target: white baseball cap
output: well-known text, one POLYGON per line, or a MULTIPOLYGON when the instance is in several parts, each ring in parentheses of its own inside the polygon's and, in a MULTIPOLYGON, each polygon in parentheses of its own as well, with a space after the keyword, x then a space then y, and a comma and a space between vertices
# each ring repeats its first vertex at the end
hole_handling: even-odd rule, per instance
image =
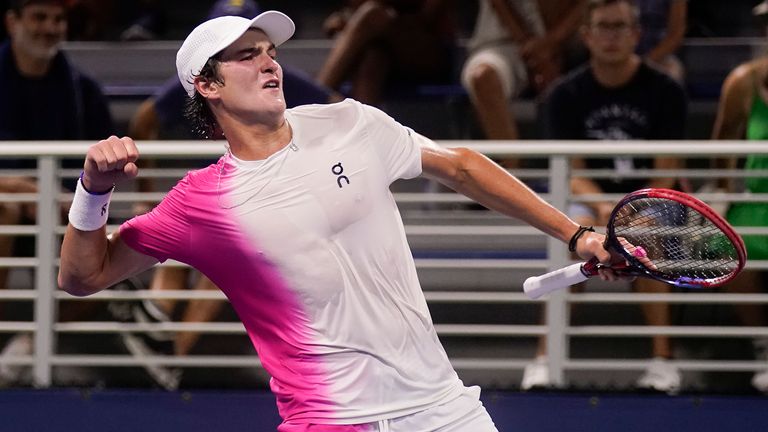
POLYGON ((198 75, 209 59, 232 44, 250 28, 257 28, 265 32, 271 41, 277 47, 294 35, 295 26, 292 20, 286 15, 277 11, 266 11, 251 19, 235 16, 223 16, 206 21, 199 25, 187 36, 177 54, 176 59, 177 74, 185 90, 190 97, 194 96, 195 91, 193 82, 194 78, 198 75))

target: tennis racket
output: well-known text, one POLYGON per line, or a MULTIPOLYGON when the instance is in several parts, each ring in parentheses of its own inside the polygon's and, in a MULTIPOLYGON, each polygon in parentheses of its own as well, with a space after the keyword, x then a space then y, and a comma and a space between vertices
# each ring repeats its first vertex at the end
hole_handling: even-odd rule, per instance
MULTIPOLYGON (((733 279, 743 268, 747 258, 743 241, 730 225, 705 203, 685 193, 666 189, 643 189, 626 195, 616 206, 609 219, 606 230, 606 248, 619 254, 627 263, 611 265, 612 269, 620 275, 648 277, 680 287, 691 288, 717 287, 733 279)), ((595 257, 586 262, 574 264, 546 274, 529 278, 524 283, 524 291, 528 297, 535 299, 555 290, 567 287, 597 275, 602 266, 595 257)))

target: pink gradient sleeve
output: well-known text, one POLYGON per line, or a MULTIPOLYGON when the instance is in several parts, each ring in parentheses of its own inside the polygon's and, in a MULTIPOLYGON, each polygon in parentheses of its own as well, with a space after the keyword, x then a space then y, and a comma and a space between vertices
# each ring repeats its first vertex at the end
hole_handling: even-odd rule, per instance
POLYGON ((140 253, 153 257, 162 262, 170 258, 185 262, 186 254, 189 250, 188 246, 190 229, 184 204, 185 191, 188 185, 188 177, 185 177, 170 191, 157 207, 148 213, 132 218, 120 226, 120 236, 126 244, 140 253))

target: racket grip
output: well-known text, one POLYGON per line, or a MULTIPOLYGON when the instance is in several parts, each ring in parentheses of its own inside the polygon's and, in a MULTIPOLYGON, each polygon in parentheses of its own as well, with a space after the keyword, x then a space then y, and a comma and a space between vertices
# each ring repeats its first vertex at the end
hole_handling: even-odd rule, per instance
POLYGON ((578 263, 541 275, 527 278, 523 285, 524 292, 530 299, 537 299, 542 296, 553 291, 564 288, 585 281, 588 277, 583 273, 582 269, 583 263, 578 263))

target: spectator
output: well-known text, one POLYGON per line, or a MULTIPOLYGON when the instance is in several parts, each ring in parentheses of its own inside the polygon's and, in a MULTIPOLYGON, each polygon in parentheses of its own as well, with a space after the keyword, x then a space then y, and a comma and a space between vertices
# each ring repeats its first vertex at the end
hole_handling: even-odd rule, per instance
POLYGON ((10 39, 0 46, 1 73, 5 84, 4 96, 0 101, 0 140, 41 140, 52 139, 61 140, 90 139, 113 131, 113 126, 106 99, 95 81, 72 66, 58 47, 64 39, 67 27, 65 1, 43 0, 15 0, 5 17, 10 39))
POLYGON ((336 35, 335 43, 318 76, 318 81, 325 86, 337 91, 346 80, 352 81, 349 96, 362 102, 376 104, 380 102, 383 88, 389 79, 398 79, 400 83, 412 83, 416 81, 446 81, 451 78, 452 54, 455 44, 454 8, 451 0, 349 0, 345 9, 330 16, 326 23, 326 29, 329 35, 336 35))
MULTIPOLYGON (((680 85, 665 74, 650 67, 634 52, 640 36, 637 6, 632 0, 589 0, 587 18, 581 31, 583 39, 590 53, 589 63, 570 74, 554 87, 545 102, 544 113, 545 132, 553 139, 626 140, 659 140, 683 138, 687 107, 686 97, 680 85)), ((656 335, 652 339, 654 361, 638 381, 637 386, 667 392, 676 392, 680 387, 680 372, 667 361, 673 354, 668 336, 656 335)), ((635 179, 596 179, 573 177, 571 185, 573 195, 615 193, 627 193, 643 187, 673 187, 676 181, 669 178, 635 179)), ((678 167, 678 160, 659 157, 652 160, 625 158, 601 159, 573 159, 573 169, 613 169, 619 175, 626 174, 637 168, 673 169, 678 167)), ((605 225, 615 204, 609 200, 575 205, 570 209, 573 218, 583 225, 605 225)), ((541 339, 537 361, 526 367, 522 385, 524 389, 550 385, 545 355, 545 342, 541 339)), ((669 325, 669 306, 664 303, 642 304, 645 321, 651 325, 669 325)), ((669 285, 639 277, 634 283, 634 289, 644 292, 668 292, 669 285)))
MULTIPOLYGON (((434 328, 398 210, 389 188, 395 180, 427 175, 510 217, 517 217, 561 241, 573 243, 582 259, 594 256, 609 267, 615 258, 603 246, 605 236, 584 230, 484 156, 465 148, 442 148, 378 110, 350 99, 331 105, 307 105, 286 111, 277 47, 291 37, 295 27, 288 17, 272 10, 250 20, 239 17, 222 17, 202 23, 187 38, 176 55, 179 77, 190 97, 189 106, 201 128, 222 130, 230 149, 214 165, 188 173, 151 212, 132 219, 109 237, 106 233, 107 208, 116 182, 136 177, 139 153, 131 137, 110 137, 89 147, 62 245, 58 280, 60 287, 75 295, 89 295, 169 258, 195 266, 219 286, 231 301, 269 374, 282 420, 277 431, 429 430, 498 431, 479 398, 480 388, 465 386, 454 370, 434 328)), ((616 279, 610 267, 600 269, 604 279, 616 279)))
MULTIPOLYGON (((713 132, 713 140, 768 140, 768 57, 764 57, 739 65, 727 77, 723 86, 713 132)), ((732 203, 725 216, 733 226, 768 227, 768 203, 761 202, 732 203)), ((765 270, 748 270, 741 273, 735 281, 727 285, 728 291, 742 293, 763 293, 768 281, 765 270)), ((743 325, 764 327, 768 325, 768 321, 764 305, 746 304, 737 304, 735 308, 743 325)), ((765 236, 757 235, 743 235, 749 259, 756 260, 768 260, 768 242, 765 236)), ((744 181, 747 191, 753 193, 768 193, 768 180, 764 177, 749 177, 744 181)), ((746 159, 744 170, 768 170, 768 157, 761 155, 749 155, 746 159)), ((762 392, 768 392, 768 367, 756 372, 751 381, 752 386, 762 392)), ((760 337, 753 341, 756 358, 760 360, 768 360, 768 338, 760 337)), ((754 8, 754 12, 764 26, 768 23, 768 2, 763 2, 754 8)), ((732 158, 729 162, 729 168, 735 169, 738 161, 732 158)), ((730 192, 736 192, 736 187, 729 181, 730 192)))
MULTIPOLYGON (((514 140, 519 138, 518 130, 510 100, 520 96, 527 88, 539 93, 560 75, 563 53, 581 21, 586 0, 571 1, 565 6, 549 7, 552 2, 533 0, 480 0, 479 11, 474 33, 469 43, 469 55, 462 72, 462 83, 468 92, 486 137, 495 140, 514 140), (540 6, 546 6, 546 14, 541 13, 540 6)), ((509 160, 504 164, 511 169, 517 165, 517 161, 509 160)))
MULTIPOLYGON (((96 82, 72 66, 58 47, 67 33, 66 0, 13 0, 4 18, 10 39, 0 46, 0 79, 3 83, 3 95, 0 99, 0 140, 90 140, 112 134, 114 130, 106 99, 96 82)), ((17 224, 34 223, 36 210, 31 203, 17 203, 1 202, 0 207, 0 224, 17 224)), ((33 253, 34 245, 31 238, 2 236, 0 240, 0 256, 27 256, 33 253)), ((0 191, 37 193, 37 185, 35 179, 17 176, 0 177, 0 191)), ((31 353, 32 343, 30 334, 18 334, 10 340, 0 355, 25 355, 31 353)), ((5 366, 0 369, 0 384, 11 384, 17 379, 18 367, 5 366)), ((4 160, 2 168, 32 168, 34 163, 27 160, 4 160)), ((60 319, 64 320, 80 314, 79 308, 85 305, 69 305, 61 311, 60 319)), ((8 277, 8 267, 0 270, 0 288, 6 288, 8 277)))
MULTIPOLYGON (((193 131, 190 122, 184 118, 184 107, 188 96, 178 77, 173 77, 152 97, 143 102, 137 110, 130 124, 129 135, 138 140, 173 139, 192 139, 201 137, 193 131)), ((122 334, 126 347, 136 356, 152 354, 173 354, 182 356, 190 353, 199 338, 199 332, 181 332, 172 338, 167 334, 154 332, 139 336, 128 333, 122 334)), ((285 99, 288 107, 308 104, 336 102, 342 99, 340 95, 313 82, 302 71, 284 66, 285 99)), ((155 270, 150 286, 151 290, 182 290, 190 287, 195 290, 214 290, 218 289, 207 277, 184 268, 160 267, 155 270)), ((176 300, 172 299, 146 300, 132 307, 130 318, 120 312, 121 317, 144 321, 170 321, 176 307, 176 300)), ((211 8, 208 19, 229 15, 251 18, 259 14, 259 6, 252 0, 217 0, 211 8)), ((202 300, 191 300, 180 314, 183 322, 206 322, 215 319, 224 304, 220 301, 202 300)), ((180 371, 151 365, 146 370, 158 384, 171 391, 179 385, 180 371)), ((145 180, 139 183, 139 190, 147 192, 155 189, 153 183, 145 180)), ((151 205, 145 205, 135 211, 140 214, 150 210, 151 205)), ((211 161, 200 161, 202 165, 208 165, 211 161)), ((189 160, 183 165, 189 167, 189 160)), ((130 283, 121 286, 131 287, 130 283)))
POLYGON ((637 53, 679 82, 684 80, 684 68, 680 60, 675 54, 682 44, 686 32, 687 10, 687 0, 638 0, 642 30, 640 41, 637 49, 637 53))

